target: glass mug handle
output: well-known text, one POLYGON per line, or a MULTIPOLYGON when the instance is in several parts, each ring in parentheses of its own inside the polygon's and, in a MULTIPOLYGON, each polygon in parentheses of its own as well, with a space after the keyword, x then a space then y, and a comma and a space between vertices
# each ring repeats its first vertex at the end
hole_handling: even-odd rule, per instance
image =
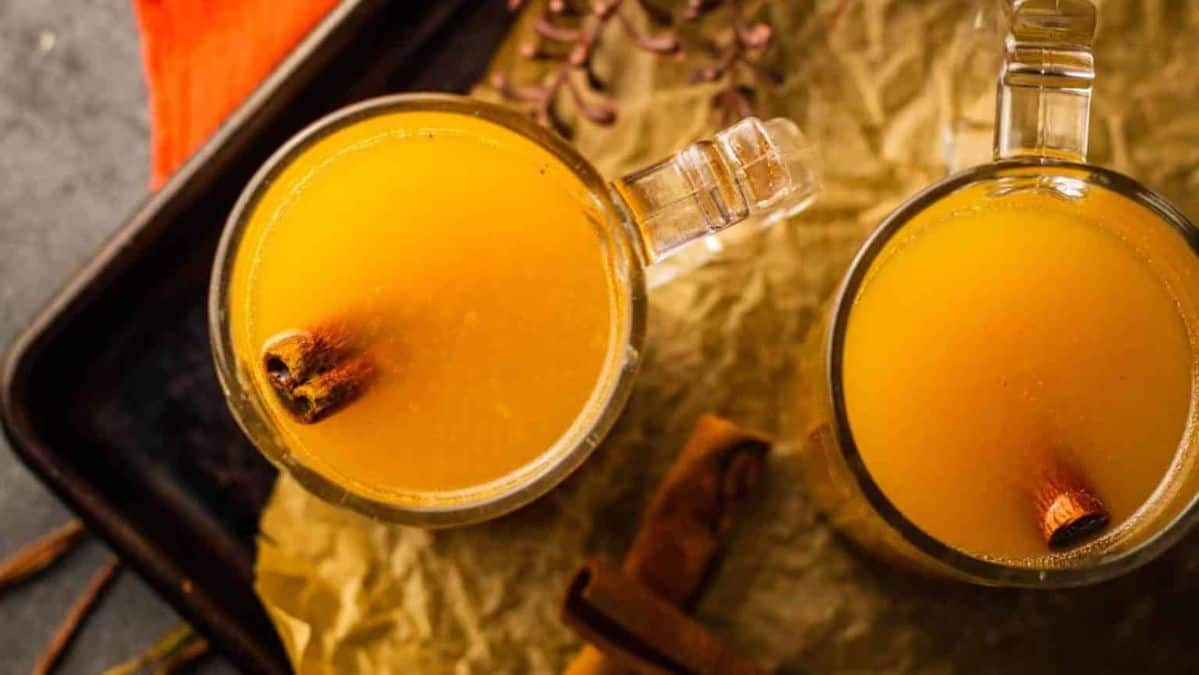
POLYGON ((814 150, 793 122, 782 117, 765 121, 750 117, 716 134, 712 139, 698 141, 665 160, 610 182, 614 202, 639 236, 639 251, 646 266, 659 262, 694 239, 719 232, 735 224, 755 217, 766 223, 798 213, 809 205, 821 188, 814 150))
POLYGON ((994 158, 1001 159, 1037 157, 1075 161, 1086 161, 1091 95, 1094 76, 1092 45, 1096 22, 1096 8, 1091 0, 1013 0, 1008 8, 1010 30, 1006 39, 1004 59, 998 81, 994 158))

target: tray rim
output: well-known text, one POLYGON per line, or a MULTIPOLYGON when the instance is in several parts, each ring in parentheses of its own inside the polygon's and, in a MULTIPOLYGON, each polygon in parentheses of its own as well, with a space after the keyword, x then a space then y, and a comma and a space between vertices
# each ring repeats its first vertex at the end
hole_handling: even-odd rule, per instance
MULTIPOLYGON (((39 354, 65 329, 84 305, 102 292, 131 263, 120 255, 141 238, 153 238, 166 229, 162 213, 180 208, 176 203, 187 198, 198 180, 210 180, 221 172, 209 162, 227 145, 250 133, 245 127, 254 119, 269 114, 278 103, 275 95, 287 86, 337 32, 345 29, 356 18, 362 21, 388 0, 340 0, 292 49, 196 151, 167 180, 160 189, 147 194, 115 230, 36 313, 28 325, 15 336, 0 360, 0 425, 15 456, 75 515, 190 624, 215 642, 237 667, 256 672, 282 672, 275 659, 283 654, 266 654, 261 646, 229 627, 237 622, 207 592, 192 583, 186 574, 152 541, 133 528, 89 480, 68 481, 68 472, 53 462, 49 442, 36 431, 27 402, 30 375, 39 354)), ((428 11, 452 16, 471 5, 473 0, 436 1, 428 3, 428 11)))

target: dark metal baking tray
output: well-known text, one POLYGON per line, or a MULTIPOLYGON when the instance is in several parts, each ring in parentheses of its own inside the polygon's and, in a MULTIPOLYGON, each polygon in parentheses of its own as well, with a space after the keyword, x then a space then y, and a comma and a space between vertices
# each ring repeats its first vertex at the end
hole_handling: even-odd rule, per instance
POLYGON ((275 478, 275 471, 245 440, 225 407, 210 357, 205 310, 208 277, 219 233, 237 194, 270 153, 310 121, 347 103, 385 93, 408 90, 466 91, 482 74, 511 21, 504 2, 497 0, 347 0, 335 8, 171 180, 140 207, 10 348, 0 382, 0 405, 5 432, 19 457, 135 570, 245 672, 276 673, 289 671, 282 647, 252 589, 255 537, 260 513, 275 478))

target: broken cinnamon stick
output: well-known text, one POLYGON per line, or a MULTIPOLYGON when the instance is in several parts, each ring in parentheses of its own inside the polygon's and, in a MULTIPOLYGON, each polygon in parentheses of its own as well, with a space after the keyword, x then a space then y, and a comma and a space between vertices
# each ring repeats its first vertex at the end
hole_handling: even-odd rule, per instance
POLYGON ((313 424, 340 410, 361 396, 373 380, 375 373, 374 363, 363 349, 360 335, 348 322, 331 322, 306 331, 291 331, 280 334, 268 341, 263 350, 262 367, 278 398, 296 420, 306 424, 313 424))
POLYGON ((79 520, 73 520, 38 539, 26 545, 0 564, 0 592, 40 572, 59 560, 74 548, 86 533, 86 529, 79 520))
POLYGON ((732 524, 737 509, 750 494, 762 472, 770 443, 763 435, 740 427, 714 415, 706 414, 699 419, 689 439, 649 502, 642 524, 625 558, 624 569, 630 576, 677 606, 688 608, 694 601, 719 548, 720 537, 732 524))
POLYGON ((317 422, 352 402, 359 397, 370 383, 374 375, 374 363, 363 354, 356 354, 338 363, 329 369, 307 379, 291 390, 293 411, 303 422, 311 424, 317 422))
POLYGON ((596 646, 619 666, 643 675, 765 675, 767 671, 731 652, 725 644, 675 606, 630 578, 614 565, 600 560, 590 560, 578 570, 570 583, 564 606, 564 620, 586 640, 596 646))
POLYGON ((281 332, 266 343, 263 352, 264 368, 273 384, 278 387, 289 388, 330 367, 360 346, 355 338, 355 333, 345 321, 335 321, 322 324, 310 330, 281 332))
POLYGON ((1094 490, 1088 485, 1079 470, 1054 456, 1043 470, 1033 491, 1033 500, 1041 534, 1051 550, 1061 550, 1078 545, 1102 531, 1110 522, 1110 512, 1094 490))
MULTIPOLYGON (((766 437, 713 415, 704 415, 699 420, 689 439, 651 498, 639 530, 625 558, 623 567, 625 574, 669 603, 684 610, 691 607, 710 573, 720 544, 720 537, 731 525, 737 509, 750 494, 762 472, 770 445, 766 437)), ((613 675, 628 671, 589 644, 573 659, 564 672, 568 675, 613 675)))

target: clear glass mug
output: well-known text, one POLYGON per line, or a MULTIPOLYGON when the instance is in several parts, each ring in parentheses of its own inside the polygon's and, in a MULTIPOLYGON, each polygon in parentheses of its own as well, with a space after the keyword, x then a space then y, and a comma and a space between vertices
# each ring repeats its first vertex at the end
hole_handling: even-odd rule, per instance
POLYGON ((646 306, 646 269, 692 242, 745 220, 768 221, 805 209, 820 188, 809 147, 796 126, 788 120, 746 119, 706 140, 691 145, 666 160, 607 183, 568 142, 513 110, 463 97, 435 94, 402 94, 362 102, 333 113, 309 126, 276 152, 248 184, 229 217, 218 249, 210 288, 209 315, 211 341, 220 382, 236 421, 264 455, 313 493, 333 503, 381 520, 426 527, 461 525, 500 516, 544 494, 579 466, 604 438, 628 399, 643 346, 646 306), (260 356, 236 353, 230 322, 231 281, 239 256, 248 255, 240 246, 252 211, 272 182, 301 152, 333 131, 378 115, 407 111, 448 113, 485 121, 541 146, 579 179, 589 193, 589 211, 595 213, 612 281, 613 336, 598 385, 568 431, 533 461, 506 476, 477 487, 446 492, 378 493, 334 479, 288 446, 271 409, 250 372, 260 356))
POLYGON ((1068 560, 1050 567, 1004 562, 971 555, 936 539, 907 517, 883 491, 867 467, 854 438, 847 411, 843 367, 847 329, 859 291, 883 249, 915 217, 936 208, 946 213, 979 197, 1015 190, 1048 190, 1068 199, 1086 194, 1130 203, 1151 213, 1161 226, 1150 231, 1128 227, 1118 234, 1135 245, 1158 255, 1155 261, 1180 293, 1178 300, 1194 351, 1199 327, 1199 281, 1194 272, 1199 254, 1199 230, 1180 212, 1160 196, 1125 175, 1085 163, 1093 69, 1091 43, 1095 25, 1095 7, 1088 0, 1016 0, 1010 7, 1011 26, 998 83, 994 161, 950 176, 909 199, 886 218, 859 251, 822 321, 814 327, 801 351, 791 409, 785 417, 785 433, 813 499, 841 531, 869 550, 928 573, 988 585, 1035 587, 1063 587, 1094 583, 1116 576, 1150 560, 1179 539, 1199 518, 1199 440, 1195 429, 1196 385, 1191 386, 1191 415, 1169 476, 1129 524, 1080 547, 1068 560))

